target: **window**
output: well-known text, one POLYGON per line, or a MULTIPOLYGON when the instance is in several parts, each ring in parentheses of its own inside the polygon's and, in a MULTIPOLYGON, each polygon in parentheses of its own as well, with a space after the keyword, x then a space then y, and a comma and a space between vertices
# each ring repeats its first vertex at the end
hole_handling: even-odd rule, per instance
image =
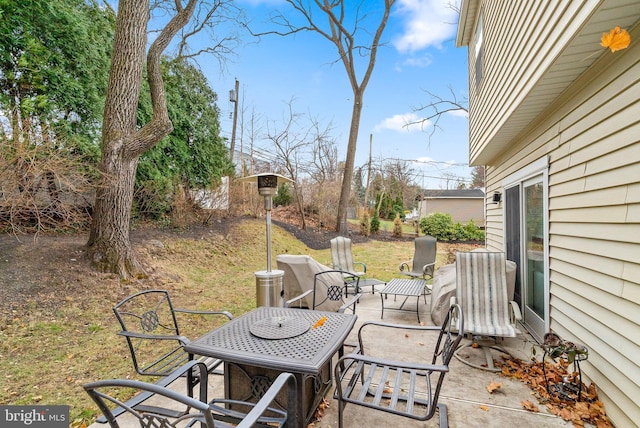
POLYGON ((476 29, 475 38, 475 72, 476 88, 478 88, 481 82, 483 75, 483 63, 482 59, 483 55, 483 14, 481 10, 479 17, 476 29))

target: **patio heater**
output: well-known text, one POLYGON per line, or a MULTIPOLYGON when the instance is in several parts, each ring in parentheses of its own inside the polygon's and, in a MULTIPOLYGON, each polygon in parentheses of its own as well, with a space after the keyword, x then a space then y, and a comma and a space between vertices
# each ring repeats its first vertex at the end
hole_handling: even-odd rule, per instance
POLYGON ((275 306, 282 307, 284 302, 284 292, 283 287, 284 271, 280 270, 272 270, 271 237, 271 219, 272 197, 277 194, 277 188, 279 184, 293 181, 279 174, 267 173, 262 173, 242 178, 241 181, 253 182, 257 183, 259 194, 264 197, 264 206, 266 213, 266 239, 267 261, 267 269, 255 272, 256 282, 256 302, 257 306, 275 306))

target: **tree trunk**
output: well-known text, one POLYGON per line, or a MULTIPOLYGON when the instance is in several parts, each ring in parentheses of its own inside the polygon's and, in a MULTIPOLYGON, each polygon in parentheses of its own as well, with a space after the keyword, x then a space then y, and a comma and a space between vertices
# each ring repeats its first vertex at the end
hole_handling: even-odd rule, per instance
POLYGON ((136 258, 131 246, 129 237, 130 219, 137 162, 137 158, 126 161, 122 159, 117 151, 113 151, 103 158, 101 166, 103 176, 96 193, 96 200, 94 205, 93 220, 90 237, 88 243, 90 256, 92 261, 100 271, 117 273, 123 279, 144 277, 144 271, 136 258))
POLYGON ((363 90, 354 90, 354 101, 346 157, 342 181, 340 197, 338 207, 336 231, 343 235, 348 234, 347 213, 350 197, 357 142, 360 121, 362 109, 363 90))
POLYGON ((301 188, 300 190, 298 185, 296 181, 294 180, 293 184, 294 190, 296 194, 296 198, 298 211, 300 215, 301 223, 301 229, 303 230, 307 230, 306 221, 304 210, 304 203, 301 188))
POLYGON ((134 255, 129 238, 130 215, 133 197, 133 189, 138 157, 128 149, 136 133, 136 113, 140 90, 146 46, 146 30, 149 17, 148 1, 134 0, 123 0, 119 3, 113 52, 103 120, 101 162, 99 167, 101 175, 96 192, 91 229, 88 245, 90 258, 100 271, 117 273, 123 279, 143 276, 144 272, 134 255))
POLYGON ((147 72, 153 110, 153 118, 140 129, 137 128, 136 117, 145 55, 147 25, 150 17, 149 0, 119 0, 113 51, 105 104, 102 133, 100 170, 101 174, 96 193, 91 231, 88 242, 88 256, 100 270, 117 273, 123 281, 144 276, 144 271, 136 258, 130 243, 129 234, 130 219, 136 170, 139 157, 172 131, 172 125, 167 112, 166 99, 160 66, 161 55, 177 32, 188 23, 194 11, 197 0, 192 0, 183 8, 180 2, 176 2, 176 15, 168 22, 151 45, 147 54, 147 72))

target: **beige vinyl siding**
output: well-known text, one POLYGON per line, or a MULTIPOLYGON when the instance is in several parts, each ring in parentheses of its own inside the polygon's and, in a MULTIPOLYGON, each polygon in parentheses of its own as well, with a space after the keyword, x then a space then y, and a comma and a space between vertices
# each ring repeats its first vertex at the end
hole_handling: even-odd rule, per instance
MULTIPOLYGON (((506 122, 519 108, 524 108, 522 103, 541 76, 547 70, 574 33, 589 17, 599 3, 595 1, 585 3, 568 0, 561 1, 533 1, 511 2, 487 1, 483 2, 484 37, 483 80, 477 91, 475 85, 470 85, 470 159, 475 163, 483 163, 491 153, 491 146, 486 153, 488 143, 501 131, 515 135, 528 123, 524 121, 506 122), (506 125, 510 129, 502 129, 506 125)), ((550 100, 543 98, 536 104, 528 104, 525 108, 535 110, 550 100)), ((556 84, 553 80, 545 82, 547 91, 551 91, 554 84, 561 85, 562 77, 558 76, 556 84)), ((475 82, 475 75, 470 75, 470 82, 475 82)), ((470 66, 470 74, 476 73, 470 66)), ((472 40, 470 47, 476 41, 472 40)))
POLYGON ((451 215, 454 222, 459 222, 466 225, 472 219, 477 226, 484 226, 484 199, 474 198, 457 198, 453 197, 443 198, 433 198, 427 197, 425 201, 425 211, 424 215, 428 216, 435 213, 447 213, 451 215))
MULTIPOLYGON (((605 55, 556 101, 536 119, 525 134, 510 142, 509 149, 491 161, 487 171, 487 195, 500 190, 506 177, 545 156, 549 156, 549 235, 550 327, 564 337, 584 344, 590 349, 589 358, 582 366, 588 379, 596 383, 608 414, 618 427, 640 426, 640 294, 640 101, 640 44, 636 43, 624 51, 605 55)), ((497 205, 487 204, 487 247, 504 251, 502 208, 497 205)), ((497 113, 488 112, 475 120, 487 124, 494 120, 497 113)), ((640 40, 640 29, 632 30, 632 40, 640 40)), ((485 109, 502 110, 492 104, 485 109)), ((485 38, 490 37, 487 22, 485 38)))

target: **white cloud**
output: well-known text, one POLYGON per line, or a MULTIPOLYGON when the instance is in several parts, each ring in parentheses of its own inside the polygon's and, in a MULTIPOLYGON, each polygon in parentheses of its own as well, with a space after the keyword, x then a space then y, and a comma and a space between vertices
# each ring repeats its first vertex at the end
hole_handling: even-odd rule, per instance
POLYGON ((402 64, 405 65, 415 67, 419 67, 424 68, 429 66, 433 61, 432 56, 427 54, 423 55, 415 56, 407 58, 402 64))
POLYGON ((417 164, 421 166, 424 164, 428 164, 434 162, 434 159, 429 157, 419 157, 413 161, 415 165, 416 164, 417 164))
POLYGON ((411 132, 420 131, 431 125, 429 121, 422 123, 415 123, 425 119, 418 116, 414 113, 406 113, 392 116, 384 119, 375 126, 373 132, 380 132, 385 130, 389 130, 401 132, 411 132))
POLYGON ((402 53, 411 53, 431 46, 440 47, 441 43, 453 37, 457 29, 455 24, 458 18, 456 11, 451 8, 450 3, 459 3, 458 1, 442 0, 399 0, 397 13, 404 19, 404 33, 394 41, 395 48, 402 53))

